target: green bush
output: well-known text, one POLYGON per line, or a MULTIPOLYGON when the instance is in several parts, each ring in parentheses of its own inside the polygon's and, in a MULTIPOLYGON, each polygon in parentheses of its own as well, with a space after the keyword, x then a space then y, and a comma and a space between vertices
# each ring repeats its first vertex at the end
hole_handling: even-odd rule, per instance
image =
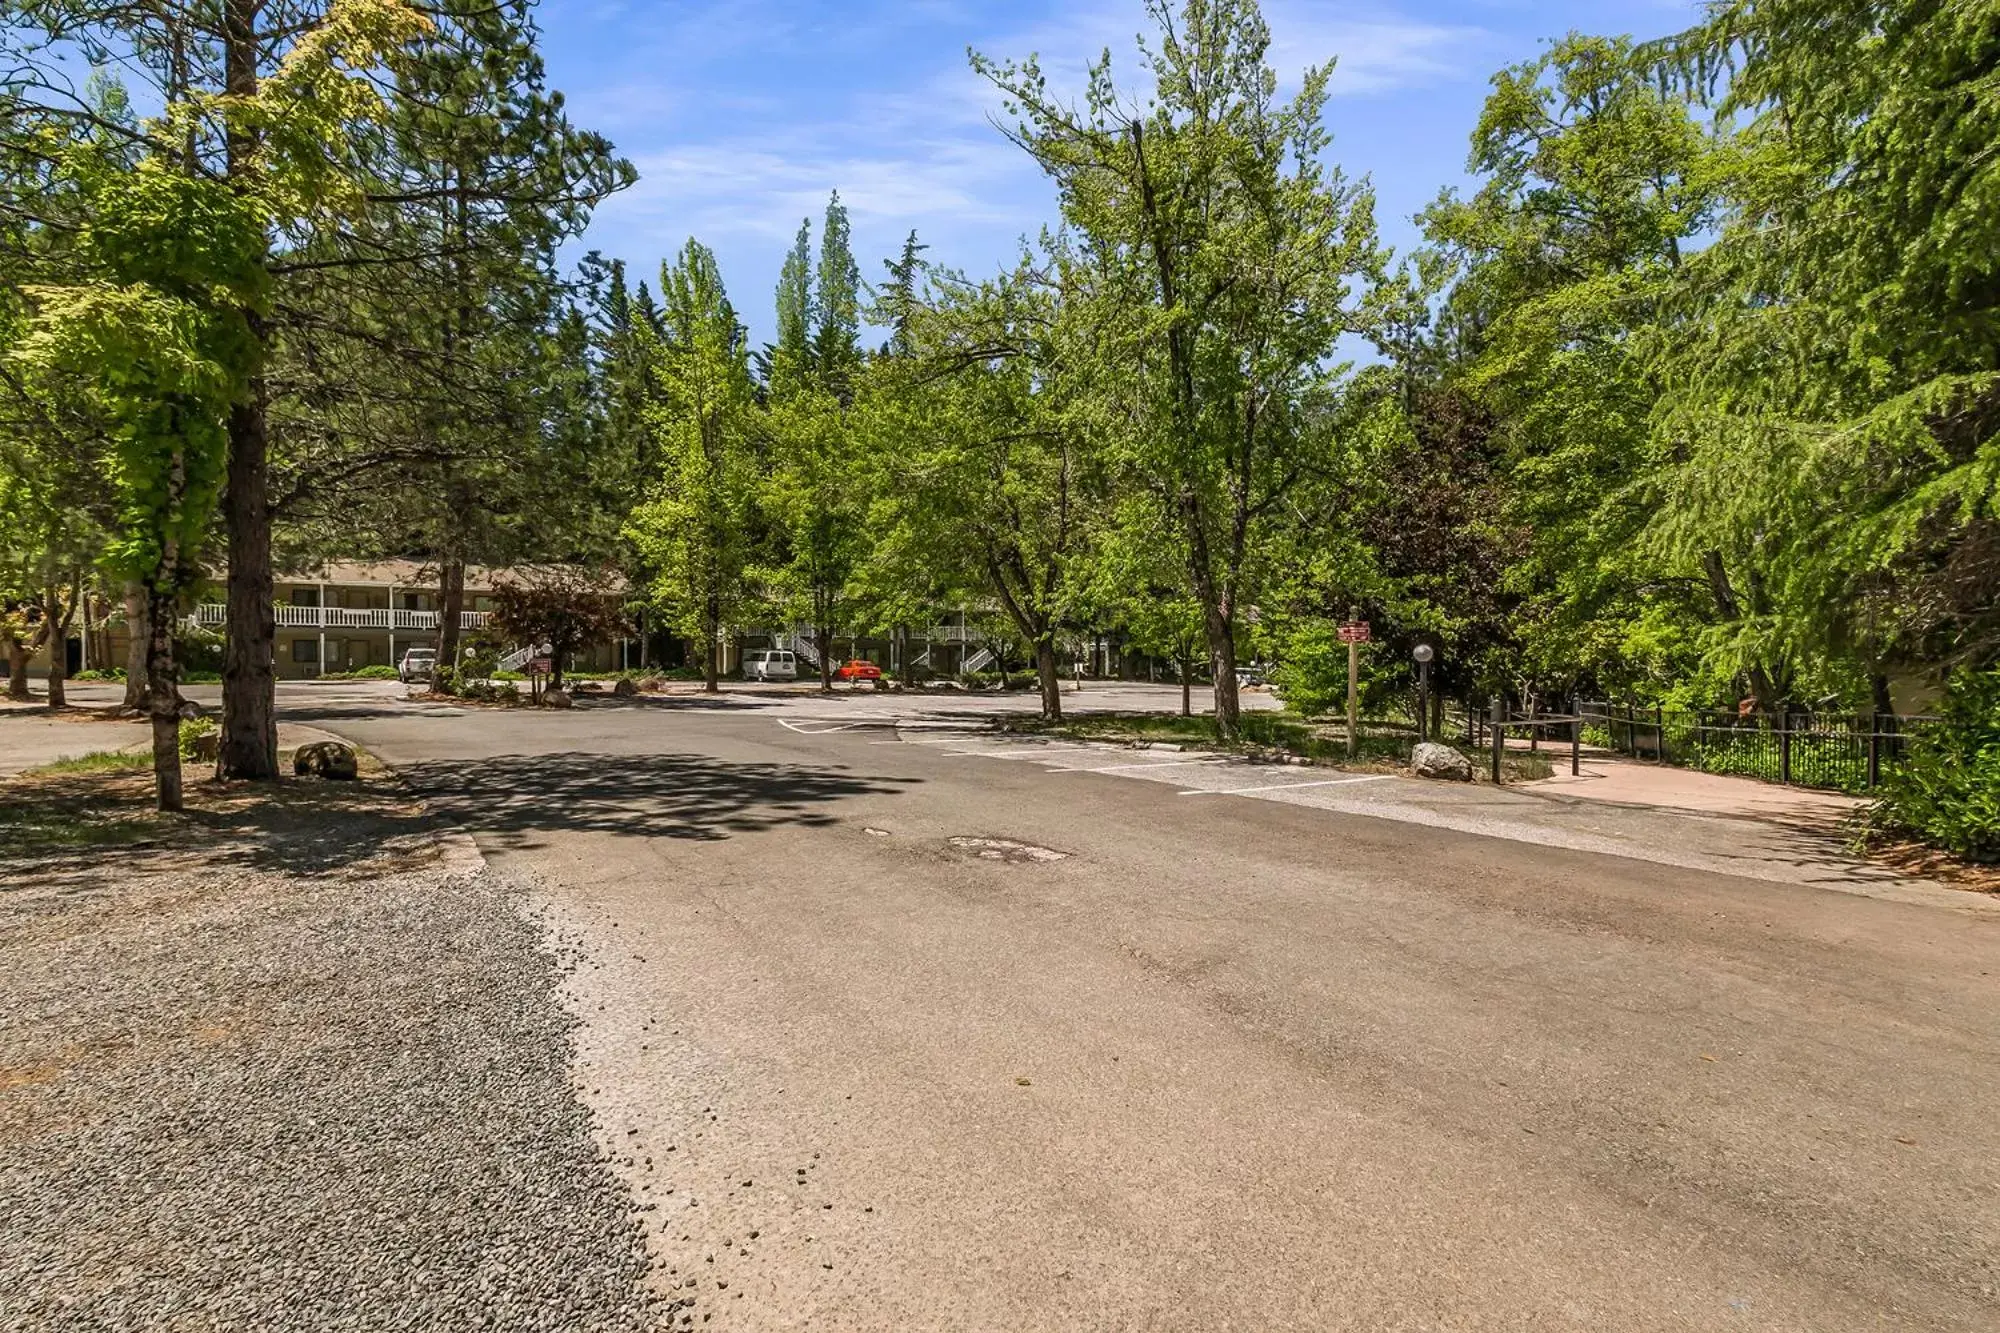
POLYGON ((328 680, 398 679, 398 673, 395 667, 384 665, 372 665, 351 671, 325 673, 319 679, 328 680))
POLYGON ((193 761, 195 757, 194 748, 199 738, 213 734, 219 729, 213 718, 197 717, 183 720, 180 724, 178 734, 178 752, 183 763, 193 761))
POLYGON ((122 668, 111 668, 109 669, 92 669, 81 671, 71 678, 77 682, 122 682, 127 675, 122 668))
POLYGON ((1871 811, 1870 822, 1877 830, 1915 837, 1974 861, 2000 862, 2000 668, 1956 675, 1950 681, 1939 711, 1939 721, 1911 735, 1902 761, 1886 777, 1884 794, 1871 811))
POLYGON ((430 691, 437 694, 452 695, 459 694, 460 682, 458 674, 450 665, 440 664, 433 668, 430 674, 429 685, 430 691))
POLYGON ((1348 647, 1339 639, 1337 626, 1330 621, 1313 621, 1294 631, 1284 649, 1284 659, 1273 673, 1273 685, 1281 694, 1288 708, 1310 717, 1345 707, 1348 666, 1348 647))

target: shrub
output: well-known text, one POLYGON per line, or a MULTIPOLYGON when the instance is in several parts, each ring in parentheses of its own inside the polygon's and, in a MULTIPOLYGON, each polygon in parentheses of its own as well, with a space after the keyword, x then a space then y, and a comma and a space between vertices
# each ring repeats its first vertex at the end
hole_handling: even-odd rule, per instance
POLYGON ((93 668, 79 672, 72 679, 78 682, 121 682, 127 677, 123 668, 97 669, 93 668))
POLYGON ((1336 624, 1326 621, 1313 621, 1300 627, 1285 646, 1285 658, 1273 673, 1273 682, 1288 707, 1308 716, 1317 716, 1345 706, 1348 665, 1348 648, 1339 638, 1336 624))
POLYGON ((398 674, 395 667, 383 665, 372 665, 352 671, 334 672, 324 673, 319 679, 330 680, 398 679, 398 674))
POLYGON ((489 686, 489 697, 496 702, 509 705, 519 704, 521 697, 519 689, 512 681, 505 681, 489 686))
POLYGON ((209 717, 198 717, 183 720, 180 724, 178 734, 178 751, 182 762, 193 762, 196 758, 195 747, 200 738, 216 733, 218 729, 217 723, 209 717))
POLYGON ((1939 721, 1910 736, 1903 761, 1887 775, 1883 795, 1870 812, 1870 823, 1878 830, 1915 837, 1972 860, 2000 862, 2000 669, 1956 674, 1949 683, 1939 711, 1939 721))
POLYGON ((458 673, 450 665, 440 664, 432 668, 429 685, 432 693, 448 695, 457 695, 460 689, 458 673))

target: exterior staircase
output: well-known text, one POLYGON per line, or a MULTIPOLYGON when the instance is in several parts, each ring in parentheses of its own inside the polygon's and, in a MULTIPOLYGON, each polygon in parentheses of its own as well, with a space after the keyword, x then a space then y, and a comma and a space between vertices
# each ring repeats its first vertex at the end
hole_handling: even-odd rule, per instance
POLYGON ((821 669, 821 653, 811 632, 795 628, 790 632, 776 637, 776 646, 781 649, 792 651, 800 660, 807 663, 816 674, 821 669))

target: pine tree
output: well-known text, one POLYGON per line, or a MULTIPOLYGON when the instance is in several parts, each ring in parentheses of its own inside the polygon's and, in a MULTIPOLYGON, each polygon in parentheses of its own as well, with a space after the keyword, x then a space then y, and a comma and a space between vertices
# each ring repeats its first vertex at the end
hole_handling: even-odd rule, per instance
POLYGON ((825 386, 844 401, 851 400, 854 376, 859 363, 859 323, 860 301, 858 269, 850 247, 850 231, 847 211, 835 190, 826 209, 812 310, 812 359, 814 372, 825 386))
POLYGON ((660 399, 651 416, 662 468, 647 499, 634 510, 626 535, 652 572, 651 594, 655 603, 685 635, 703 645, 706 690, 718 690, 723 633, 741 605, 749 556, 749 530, 756 478, 750 443, 754 425, 754 398, 744 338, 711 252, 691 239, 676 263, 662 270, 663 320, 666 336, 657 376, 660 399))

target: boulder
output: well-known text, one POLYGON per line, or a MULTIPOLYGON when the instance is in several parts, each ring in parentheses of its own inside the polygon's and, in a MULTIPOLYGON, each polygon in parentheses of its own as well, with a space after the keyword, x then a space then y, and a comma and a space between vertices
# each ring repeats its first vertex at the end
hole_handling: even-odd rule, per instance
POLYGON ((1420 742, 1414 749, 1411 760, 1411 769, 1416 776, 1464 781, 1471 781, 1473 777, 1472 763, 1463 753, 1449 746, 1432 742, 1420 742))
POLYGON ((636 697, 639 689, 632 679, 621 677, 613 685, 612 692, 615 697, 624 698, 636 697))
POLYGON ((316 776, 331 780, 355 780, 358 776, 358 761, 356 751, 350 746, 339 742, 323 741, 300 746, 294 755, 294 772, 300 776, 316 776))
POLYGON ((541 698, 541 705, 549 708, 566 709, 573 707, 573 699, 569 693, 561 689, 551 688, 543 692, 541 698))

